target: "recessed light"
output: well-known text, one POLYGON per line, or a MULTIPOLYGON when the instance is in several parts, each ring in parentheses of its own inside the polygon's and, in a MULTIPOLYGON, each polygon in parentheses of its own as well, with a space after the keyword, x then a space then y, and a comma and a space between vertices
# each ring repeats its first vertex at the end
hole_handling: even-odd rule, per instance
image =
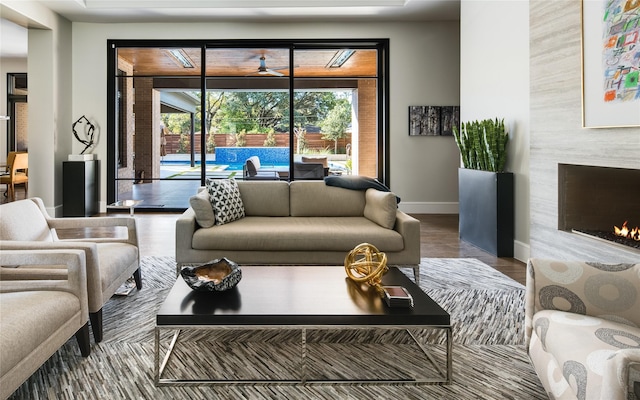
POLYGON ((170 55, 174 57, 183 67, 184 68, 194 68, 193 64, 186 54, 182 49, 169 49, 168 51, 170 55))
POLYGON ((326 67, 329 68, 338 68, 342 66, 355 52, 355 50, 340 50, 336 52, 336 53, 327 65, 326 67))

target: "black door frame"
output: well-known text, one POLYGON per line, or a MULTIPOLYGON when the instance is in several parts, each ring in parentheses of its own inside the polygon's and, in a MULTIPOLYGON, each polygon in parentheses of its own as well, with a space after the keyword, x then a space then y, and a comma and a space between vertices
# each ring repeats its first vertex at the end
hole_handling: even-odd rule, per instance
MULTIPOLYGON (((377 144, 377 167, 378 179, 384 184, 390 187, 390 153, 389 92, 390 88, 389 79, 389 39, 310 39, 288 40, 253 40, 249 39, 237 40, 120 40, 108 39, 107 44, 107 177, 107 204, 114 202, 117 194, 117 184, 116 135, 117 123, 116 119, 117 49, 124 47, 180 47, 201 48, 202 53, 201 86, 201 92, 206 91, 206 52, 207 48, 226 47, 259 48, 264 47, 274 48, 278 47, 291 49, 290 54, 290 107, 293 107, 293 50, 302 49, 343 48, 359 48, 374 49, 378 51, 377 120, 378 127, 377 144)), ((204 141, 204 135, 201 135, 201 149, 206 148, 204 141)), ((201 112, 201 126, 205 126, 205 116, 201 112)), ((293 145, 293 132, 290 128, 290 146, 293 145)), ((293 127, 293 112, 290 112, 290 127, 293 127)), ((290 166, 293 167, 293 152, 291 152, 290 166)), ((205 173, 203 167, 201 177, 203 183, 205 173)), ((201 157, 206 158, 205 152, 201 150, 201 157)), ((201 96, 204 103, 205 96, 201 96)))

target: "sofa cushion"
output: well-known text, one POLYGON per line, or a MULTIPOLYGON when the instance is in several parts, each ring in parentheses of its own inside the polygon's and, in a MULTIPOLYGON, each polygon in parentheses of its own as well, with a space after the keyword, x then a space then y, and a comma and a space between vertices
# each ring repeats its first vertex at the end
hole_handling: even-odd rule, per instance
MULTIPOLYGON (((607 364, 620 350, 634 348, 640 349, 640 328, 627 321, 621 319, 611 320, 567 312, 551 310, 544 310, 536 313, 533 318, 533 328, 540 341, 539 343, 532 342, 531 352, 545 352, 551 355, 552 359, 563 372, 564 378, 570 383, 572 391, 577 398, 600 398, 604 372, 607 364)), ((532 357, 541 358, 533 353, 532 357)), ((562 387, 558 387, 558 395, 562 387)))
POLYGON ((382 192, 375 189, 368 189, 365 193, 366 202, 364 210, 364 216, 379 225, 388 229, 393 229, 395 223, 397 207, 396 196, 390 192, 382 192))
POLYGON ((80 319, 80 300, 73 294, 60 291, 24 291, 22 292, 4 293, 0 294, 0 315, 2 319, 2 330, 0 330, 0 352, 2 356, 2 362, 0 362, 0 376, 4 376, 7 372, 27 357, 32 351, 55 335, 58 330, 76 316, 80 319))
POLYGON ((212 205, 209 196, 208 190, 200 190, 197 194, 190 197, 189 201, 190 207, 194 210, 196 221, 201 227, 210 227, 214 225, 215 221, 215 217, 212 205))
POLYGON ((244 205, 235 179, 207 179, 206 184, 215 217, 215 225, 221 225, 238 220, 245 216, 244 205))
POLYGON ((238 186, 244 206, 246 216, 289 216, 289 183, 285 181, 268 182, 262 181, 237 181, 238 186))
POLYGON ((210 249, 225 250, 260 251, 342 251, 346 254, 357 245, 363 242, 371 243, 381 251, 400 251, 404 249, 404 242, 402 236, 396 231, 384 228, 364 217, 252 217, 248 216, 235 222, 210 228, 195 230, 192 241, 192 248, 202 250, 210 249))
MULTIPOLYGON (((128 243, 110 242, 101 242, 96 244, 98 254, 100 269, 101 290, 104 292, 109 286, 113 285, 117 282, 123 282, 117 278, 123 274, 123 265, 129 266, 134 263, 137 264, 139 255, 137 247, 128 243)), ((90 292, 89 296, 93 296, 90 292)))
POLYGON ((290 215, 301 217, 339 217, 356 216, 361 217, 364 215, 365 195, 364 191, 357 191, 334 187, 327 186, 321 181, 294 181, 290 183, 290 215))

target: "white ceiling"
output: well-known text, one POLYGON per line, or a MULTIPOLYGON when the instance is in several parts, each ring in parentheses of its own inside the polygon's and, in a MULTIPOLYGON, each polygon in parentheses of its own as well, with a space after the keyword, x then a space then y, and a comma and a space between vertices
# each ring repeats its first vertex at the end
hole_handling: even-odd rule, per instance
POLYGON ((460 0, 40 0, 41 3, 72 21, 95 22, 177 22, 246 20, 259 21, 323 21, 358 20, 459 20, 460 0))
MULTIPOLYGON (((103 23, 126 22, 187 22, 244 21, 267 22, 299 22, 312 21, 316 22, 379 21, 414 21, 459 20, 460 8, 460 0, 40 0, 39 2, 57 13, 74 22, 92 22, 103 23)), ((26 57, 27 41, 27 30, 0 18, 0 57, 26 57)))

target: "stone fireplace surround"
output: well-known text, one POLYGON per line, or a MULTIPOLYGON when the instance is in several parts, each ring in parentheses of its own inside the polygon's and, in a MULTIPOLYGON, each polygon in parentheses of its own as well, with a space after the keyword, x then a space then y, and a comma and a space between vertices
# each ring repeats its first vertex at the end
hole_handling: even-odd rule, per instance
MULTIPOLYGON (((530 257, 566 260, 597 261, 611 263, 640 262, 640 252, 633 248, 609 243, 560 229, 559 190, 559 164, 597 166, 618 169, 640 170, 640 128, 616 126, 597 128, 584 128, 582 122, 582 46, 581 1, 550 2, 545 0, 530 0, 529 5, 530 39, 529 43, 530 69, 530 135, 529 140, 530 226, 530 257)), ((631 225, 633 217, 629 216, 613 224, 621 224, 628 218, 631 225)))

